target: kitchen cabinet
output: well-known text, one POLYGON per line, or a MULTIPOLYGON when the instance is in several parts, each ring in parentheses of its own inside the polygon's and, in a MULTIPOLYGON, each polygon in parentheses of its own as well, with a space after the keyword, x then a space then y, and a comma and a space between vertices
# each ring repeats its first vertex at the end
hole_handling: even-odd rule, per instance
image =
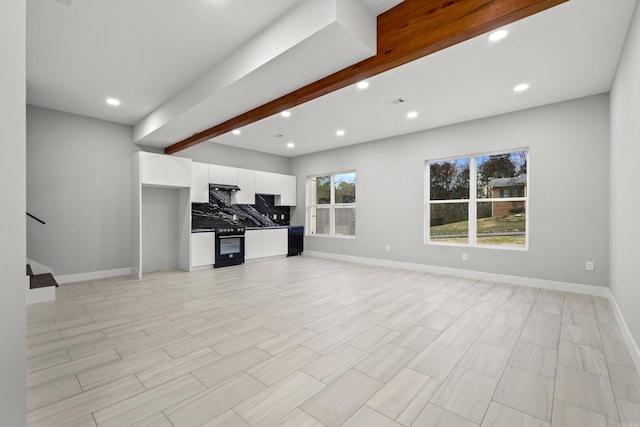
POLYGON ((241 190, 232 193, 231 198, 232 204, 248 204, 252 205, 255 204, 255 199, 256 171, 244 169, 237 169, 237 185, 241 190))
POLYGON ((191 172, 191 203, 209 203, 209 165, 203 163, 193 162, 191 172))
POLYGON ((231 185, 237 185, 237 169, 233 167, 224 166, 218 165, 209 165, 209 183, 231 185))
POLYGON ((296 206, 296 177, 288 175, 280 175, 279 177, 280 195, 275 197, 275 206, 296 206))
POLYGON ((259 194, 280 195, 281 193, 280 178, 280 174, 273 173, 269 172, 260 171, 256 171, 255 188, 255 192, 259 194))
POLYGON ((167 186, 172 187, 191 187, 191 159, 185 158, 168 156, 160 154, 144 152, 140 152, 141 183, 144 185, 167 186))
POLYGON ((191 266, 193 267, 212 266, 215 262, 215 232, 200 232, 200 233, 191 233, 191 266))
POLYGON ((245 259, 249 260, 254 259, 277 256, 283 256, 287 255, 288 249, 288 228, 278 228, 276 229, 267 229, 247 230, 245 234, 245 259))

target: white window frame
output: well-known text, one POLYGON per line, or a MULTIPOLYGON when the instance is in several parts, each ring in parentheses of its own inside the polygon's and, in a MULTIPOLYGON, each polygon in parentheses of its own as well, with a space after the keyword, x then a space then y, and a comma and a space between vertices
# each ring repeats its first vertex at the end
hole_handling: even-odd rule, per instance
POLYGON ((485 153, 480 153, 429 160, 425 161, 424 183, 425 187, 424 220, 424 245, 468 247, 518 251, 529 251, 530 206, 529 202, 530 186, 530 173, 529 148, 525 147, 485 153), (517 152, 526 150, 527 176, 526 190, 523 197, 493 198, 477 198, 477 157, 490 156, 517 152), (477 202, 509 202, 512 201, 525 201, 525 245, 488 244, 477 242, 477 202), (430 165, 434 163, 469 158, 469 197, 465 199, 439 200, 430 201, 431 190, 430 165), (468 203, 468 243, 439 242, 431 240, 430 231, 431 212, 430 207, 432 203, 436 204, 457 203, 468 203))
MULTIPOLYGON (((355 239, 356 235, 349 235, 336 234, 336 230, 335 215, 336 209, 351 208, 356 212, 357 197, 355 203, 335 203, 335 176, 350 173, 356 174, 356 194, 357 192, 357 174, 355 170, 347 170, 338 172, 316 174, 307 177, 307 198, 308 202, 306 210, 306 231, 306 235, 311 236, 338 238, 355 239), (326 204, 316 204, 315 190, 313 184, 315 178, 321 177, 330 176, 330 203, 326 204), (315 233, 313 225, 314 217, 312 213, 314 206, 316 210, 321 209, 329 209, 329 234, 321 234, 315 233)), ((356 233, 357 235, 357 224, 356 226, 356 233)))

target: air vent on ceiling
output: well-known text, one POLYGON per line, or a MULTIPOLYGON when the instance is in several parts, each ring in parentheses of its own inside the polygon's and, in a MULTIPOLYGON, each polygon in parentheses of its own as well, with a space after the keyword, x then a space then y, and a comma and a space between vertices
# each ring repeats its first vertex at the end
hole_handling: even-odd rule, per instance
POLYGON ((386 104, 391 105, 396 105, 404 103, 406 101, 402 98, 396 98, 391 100, 385 101, 386 104))

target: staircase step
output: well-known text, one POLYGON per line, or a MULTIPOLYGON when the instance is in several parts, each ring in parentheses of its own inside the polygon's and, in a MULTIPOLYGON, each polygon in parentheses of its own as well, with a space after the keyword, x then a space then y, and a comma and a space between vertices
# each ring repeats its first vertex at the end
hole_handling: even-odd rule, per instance
POLYGON ((27 264, 26 267, 26 273, 28 276, 32 276, 34 275, 31 267, 30 264, 27 264))
POLYGON ((51 273, 45 273, 43 274, 31 275, 30 280, 30 289, 33 289, 53 286, 58 287, 58 285, 55 279, 51 273))

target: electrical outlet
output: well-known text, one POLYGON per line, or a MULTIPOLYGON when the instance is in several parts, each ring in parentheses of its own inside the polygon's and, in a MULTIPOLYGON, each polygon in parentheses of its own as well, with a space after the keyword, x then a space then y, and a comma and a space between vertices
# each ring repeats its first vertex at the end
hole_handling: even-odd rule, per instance
POLYGON ((586 270, 589 271, 594 271, 594 262, 590 261, 587 261, 585 267, 586 270))
POLYGON ((467 261, 468 259, 468 254, 464 253, 462 255, 462 259, 463 261, 467 261))
POLYGON ((281 220, 284 220, 285 219, 285 215, 283 214, 281 214, 281 220))
POLYGON ((389 252, 391 251, 391 247, 390 245, 386 245, 386 251, 389 252))

